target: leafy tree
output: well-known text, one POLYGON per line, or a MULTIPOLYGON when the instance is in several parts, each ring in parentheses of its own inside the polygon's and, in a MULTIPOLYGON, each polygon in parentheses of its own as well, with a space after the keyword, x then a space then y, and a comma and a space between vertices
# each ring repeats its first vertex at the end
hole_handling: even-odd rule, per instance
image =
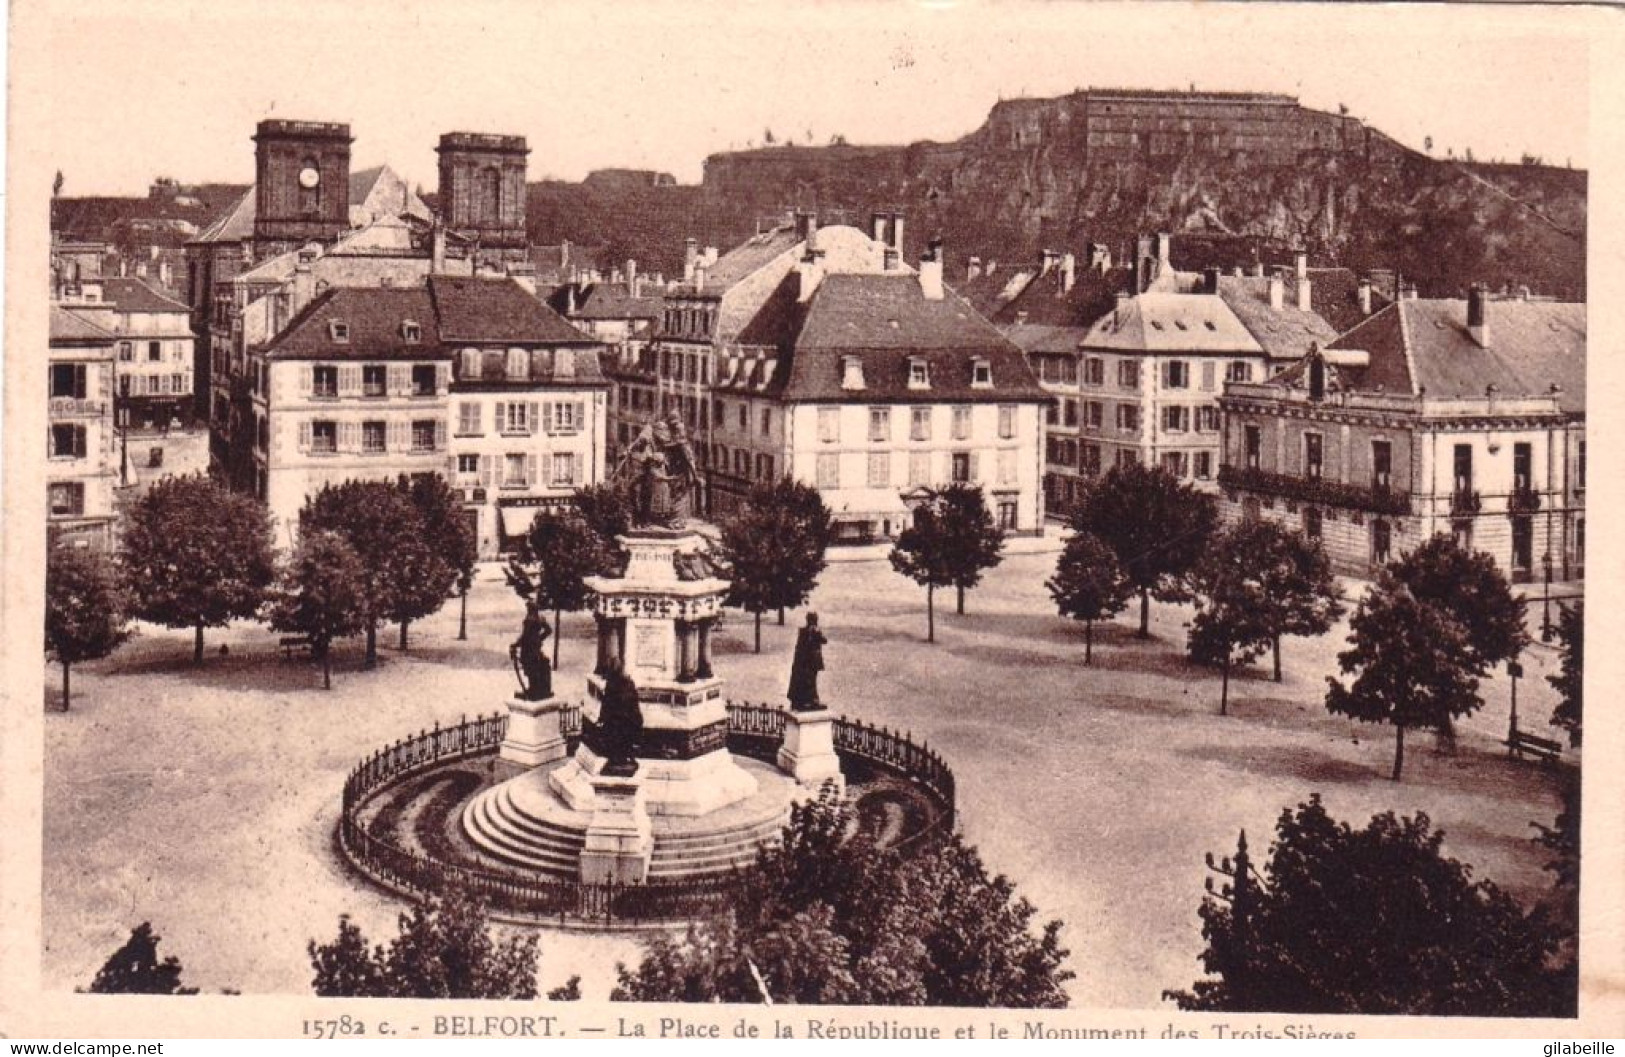
POLYGON ((966 589, 976 586, 984 570, 997 566, 1002 560, 1004 534, 995 524, 981 488, 969 484, 953 483, 939 490, 936 497, 941 501, 942 523, 947 539, 947 558, 953 569, 952 583, 956 590, 956 611, 963 616, 966 589))
POLYGON ((558 987, 550 989, 547 993, 547 999, 554 1001, 577 1001, 581 999, 580 974, 569 976, 566 982, 558 987))
MULTIPOLYGON (((467 600, 472 586, 478 555, 478 540, 459 498, 441 474, 433 474, 411 478, 409 494, 422 520, 431 549, 453 572, 453 586, 460 597, 459 640, 467 640, 467 600)), ((403 620, 401 628, 401 648, 406 649, 406 624, 403 620)))
POLYGON ((154 934, 150 922, 144 922, 133 929, 127 942, 111 955, 96 975, 88 990, 92 993, 109 994, 144 994, 189 995, 197 993, 197 989, 181 987, 182 965, 174 955, 159 960, 157 950, 160 938, 154 934))
POLYGON ((1418 601, 1439 606, 1460 625, 1467 637, 1471 673, 1482 677, 1496 664, 1514 659, 1528 641, 1523 609, 1490 554, 1465 551, 1450 535, 1438 534, 1389 565, 1395 577, 1408 587, 1418 601))
POLYGON ((621 967, 613 999, 628 1000, 842 1003, 1026 1007, 1061 1007, 1066 1002, 1063 986, 1072 974, 1060 967, 1067 953, 1059 944, 1060 922, 1050 922, 1036 936, 1030 928, 1034 910, 1004 877, 989 877, 978 856, 956 836, 907 857, 875 846, 864 831, 852 835, 850 809, 828 794, 818 801, 795 807, 781 846, 764 850, 757 870, 729 913, 692 925, 685 936, 653 938, 636 970, 621 967))
POLYGON ((1553 712, 1551 723, 1567 731, 1571 746, 1580 747, 1582 738, 1583 702, 1583 650, 1584 628, 1583 603, 1578 602, 1571 606, 1561 606, 1557 632, 1561 653, 1560 672, 1556 675, 1548 676, 1547 680, 1559 694, 1559 701, 1553 712))
POLYGON ((1471 648, 1464 628, 1440 607, 1419 601, 1405 585, 1385 571, 1371 592, 1361 602, 1351 622, 1350 649, 1338 655, 1339 665, 1344 674, 1359 673, 1348 688, 1329 676, 1326 708, 1333 714, 1346 715, 1363 722, 1388 723, 1396 728, 1396 749, 1392 778, 1399 781, 1403 763, 1404 735, 1407 728, 1437 729, 1481 707, 1471 663, 1471 648))
MULTIPOLYGON (((361 621, 366 637, 365 667, 375 667, 377 659, 377 627, 384 621, 413 609, 422 595, 424 578, 445 575, 446 567, 434 556, 418 511, 405 492, 394 483, 375 481, 351 481, 327 486, 308 498, 300 516, 301 532, 330 531, 342 537, 354 551, 362 567, 361 621)), ((447 582, 439 580, 439 600, 445 599, 447 582)))
POLYGON ((135 616, 167 627, 195 629, 193 663, 203 663, 205 629, 255 615, 275 574, 271 521, 264 505, 252 498, 230 492, 224 486, 201 475, 168 478, 157 482, 128 509, 122 541, 122 560, 135 600, 135 616))
POLYGON ((308 943, 307 950, 314 971, 313 990, 323 997, 531 999, 537 998, 538 940, 534 933, 503 940, 493 933, 485 908, 476 900, 460 894, 419 904, 398 918, 399 933, 387 946, 369 946, 364 935, 345 915, 340 918, 338 936, 329 944, 308 943))
POLYGON ((1234 540, 1232 551, 1239 558, 1245 558, 1256 575, 1261 595, 1256 615, 1268 635, 1273 657, 1273 679, 1282 682, 1281 637, 1324 635, 1345 612, 1341 594, 1328 555, 1318 541, 1268 520, 1243 521, 1230 530, 1234 540))
POLYGON ((1192 659, 1221 666, 1221 715, 1227 715, 1228 689, 1231 667, 1237 663, 1247 663, 1264 651, 1270 640, 1271 628, 1262 617, 1268 600, 1262 570, 1269 557, 1252 549, 1257 535, 1246 522, 1216 536, 1208 552, 1198 561, 1188 577, 1196 606, 1189 642, 1192 659))
POLYGON ((1573 994, 1547 964, 1558 942, 1541 914, 1527 915, 1491 881, 1472 881, 1470 867, 1441 853, 1444 834, 1433 830, 1426 815, 1398 819, 1393 813, 1377 814, 1363 830, 1333 820, 1316 797, 1280 815, 1269 859, 1261 873, 1251 865, 1243 833, 1235 858, 1207 864, 1226 879, 1216 891, 1210 878, 1200 912, 1207 946, 1201 961, 1212 978, 1197 981, 1189 991, 1166 992, 1182 1009, 1203 1011, 1397 1015, 1553 1016, 1573 1007, 1573 994))
POLYGON ((1204 552, 1217 524, 1215 499, 1178 480, 1165 469, 1134 464, 1114 467, 1088 488, 1070 516, 1073 530, 1094 534, 1110 547, 1141 600, 1140 638, 1149 637, 1149 599, 1154 597, 1161 601, 1183 601, 1189 597, 1183 579, 1204 552))
POLYGON ((612 484, 597 484, 578 488, 574 495, 574 501, 577 512, 600 537, 610 551, 622 557, 618 538, 627 534, 632 528, 632 509, 625 492, 612 484))
POLYGON ((771 482, 759 482, 752 486, 738 510, 723 523, 717 557, 731 583, 726 603, 752 613, 755 619, 755 652, 761 652, 761 615, 776 608, 782 625, 785 610, 805 604, 826 565, 826 552, 833 535, 831 515, 818 490, 787 477, 771 482))
POLYGON ((46 575, 45 644, 47 655, 63 666, 62 711, 70 708, 71 665, 107 656, 130 636, 125 617, 131 600, 111 561, 98 551, 59 545, 48 550, 46 575))
POLYGON ((323 664, 324 689, 331 689, 331 646, 334 640, 359 634, 364 628, 365 572, 353 547, 340 535, 329 530, 306 531, 272 595, 268 622, 274 631, 304 634, 310 641, 313 656, 323 664))
POLYGON ((609 573, 616 561, 598 534, 574 511, 545 510, 537 515, 508 564, 506 571, 508 582, 521 597, 554 612, 553 663, 557 668, 562 630, 559 622, 562 611, 576 612, 585 608, 592 596, 584 578, 609 573))
POLYGON ((952 586, 955 568, 947 556, 950 538, 936 494, 932 493, 913 509, 911 524, 901 532, 888 557, 893 569, 927 588, 928 642, 935 642, 934 593, 937 588, 952 586))
POLYGON ((1067 542, 1057 563, 1056 575, 1046 584, 1061 614, 1085 622, 1086 666, 1092 662, 1092 628, 1096 621, 1109 618, 1125 608, 1133 589, 1124 576, 1113 552, 1099 538, 1087 533, 1076 533, 1067 542))

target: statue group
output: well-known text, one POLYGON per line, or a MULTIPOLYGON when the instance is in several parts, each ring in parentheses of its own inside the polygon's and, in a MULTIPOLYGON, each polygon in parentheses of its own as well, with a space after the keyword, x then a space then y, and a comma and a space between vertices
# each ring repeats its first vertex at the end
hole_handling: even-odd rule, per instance
POLYGON ((613 475, 614 482, 630 494, 633 526, 677 527, 694 513, 693 506, 699 485, 699 474, 694 452, 681 419, 674 413, 645 427, 628 447, 613 475))

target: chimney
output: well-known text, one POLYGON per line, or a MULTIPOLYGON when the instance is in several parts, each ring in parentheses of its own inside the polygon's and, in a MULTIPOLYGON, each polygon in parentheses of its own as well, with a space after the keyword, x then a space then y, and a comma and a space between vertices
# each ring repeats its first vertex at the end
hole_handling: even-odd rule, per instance
POLYGON ((1357 293, 1358 303, 1360 311, 1363 316, 1369 316, 1372 311, 1372 283, 1368 277, 1362 277, 1359 282, 1357 293))
POLYGON ((1171 234, 1162 231, 1156 235, 1156 255, 1160 274, 1170 266, 1171 258, 1171 234))
POLYGON ((815 235, 817 228, 817 214, 810 211, 796 211, 795 216, 795 232, 798 240, 810 241, 815 235))
POLYGON ((635 288, 637 284, 637 264, 635 259, 630 258, 626 260, 623 273, 627 290, 629 294, 635 296, 635 288))
POLYGON ((1306 277, 1300 275, 1296 285, 1296 293, 1297 307, 1300 311, 1307 312, 1311 311, 1312 301, 1312 281, 1306 277))
POLYGON ((1482 348, 1489 348, 1490 336, 1487 314, 1488 296, 1484 284, 1474 284, 1469 291, 1467 311, 1468 330, 1474 342, 1482 348))
POLYGON ((1308 253, 1304 250, 1300 249, 1295 251, 1294 260, 1296 277, 1300 282, 1307 279, 1308 253))
POLYGON ((687 284, 693 282, 696 265, 698 258, 697 240, 693 237, 689 237, 684 240, 684 263, 683 282, 687 284))
POLYGON ((1093 270, 1103 273, 1110 270, 1112 261, 1109 249, 1104 243, 1091 243, 1089 247, 1090 254, 1089 267, 1093 270))
POLYGON ((893 210, 890 215, 890 221, 891 247, 896 250, 900 259, 904 252, 904 212, 893 210))
POLYGON ((924 297, 929 300, 942 300, 944 296, 943 273, 943 259, 942 240, 934 237, 930 242, 928 252, 922 256, 919 271, 919 281, 924 297))
POLYGON ((871 216, 872 241, 886 245, 890 245, 890 214, 883 211, 874 211, 871 216))
POLYGON ((297 256, 292 287, 293 302, 291 306, 290 317, 299 313, 314 299, 315 291, 314 278, 311 265, 317 254, 309 250, 300 250, 297 256))
POLYGON ((886 245, 883 250, 883 271, 888 272, 898 271, 900 265, 900 257, 896 249, 886 245))
POLYGON ((804 303, 810 300, 822 280, 824 267, 823 262, 824 250, 809 249, 798 266, 799 282, 798 301, 804 303))
POLYGON ((1272 310, 1281 311, 1284 306, 1284 281, 1280 273, 1271 274, 1269 281, 1269 303, 1272 310))
POLYGON ((1326 364, 1318 345, 1312 345, 1308 367, 1310 400, 1317 403, 1324 401, 1326 393, 1326 364))
POLYGON ((437 217, 434 221, 431 238, 431 274, 443 274, 446 269, 446 260, 447 240, 445 227, 441 219, 437 217))
POLYGON ((703 292, 707 276, 708 266, 704 259, 702 258, 694 263, 693 270, 692 284, 696 292, 703 292))
MULTIPOLYGON (((971 256, 967 263, 966 281, 969 282, 979 278, 982 273, 981 260, 979 256, 971 256)), ((891 270, 889 266, 887 270, 891 270)))
POLYGON ((1209 267, 1203 271, 1203 279, 1202 292, 1208 294, 1218 294, 1219 287, 1220 270, 1216 267, 1209 267))
POLYGON ((1060 254, 1056 251, 1048 249, 1041 250, 1041 269, 1040 276, 1047 275, 1059 264, 1060 254))
POLYGON ((1076 262, 1073 254, 1067 252, 1061 256, 1059 267, 1060 281, 1060 291, 1063 296, 1070 293, 1075 283, 1075 274, 1076 262))
POLYGON ((577 285, 573 282, 565 284, 566 298, 566 317, 574 317, 578 309, 577 294, 577 285))
POLYGON ((719 259, 719 252, 717 246, 708 246, 704 248, 703 259, 705 266, 709 268, 715 265, 719 259))

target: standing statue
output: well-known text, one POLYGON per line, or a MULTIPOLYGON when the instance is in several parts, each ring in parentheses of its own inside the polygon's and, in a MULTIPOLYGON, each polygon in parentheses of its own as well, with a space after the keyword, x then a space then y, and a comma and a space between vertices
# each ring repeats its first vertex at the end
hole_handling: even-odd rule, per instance
POLYGON ((819 699, 817 682, 819 673, 823 668, 823 647, 828 641, 819 628, 817 613, 808 613, 804 627, 799 630, 793 656, 788 695, 792 710, 800 712, 817 710, 823 707, 819 699))
POLYGON ((630 494, 634 525, 676 527, 692 512, 692 500, 698 489, 699 477, 696 459, 681 419, 675 412, 646 426, 628 446, 613 475, 615 482, 630 494))
POLYGON ((510 656, 521 688, 517 696, 525 700, 540 701, 552 697, 551 680, 551 667, 543 645, 553 632, 534 601, 528 601, 520 636, 510 647, 510 656))
POLYGON ((615 669, 605 677, 597 722, 597 744, 593 746, 606 760, 602 773, 612 777, 631 777, 637 770, 636 750, 643 726, 637 688, 633 680, 623 670, 615 669))

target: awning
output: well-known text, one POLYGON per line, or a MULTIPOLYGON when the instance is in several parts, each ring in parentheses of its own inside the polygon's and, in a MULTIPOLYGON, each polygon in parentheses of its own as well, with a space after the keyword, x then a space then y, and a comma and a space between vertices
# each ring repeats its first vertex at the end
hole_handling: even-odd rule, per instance
POLYGON ((862 489, 841 489, 829 497, 832 513, 838 518, 843 516, 866 515, 884 516, 906 512, 908 508, 896 490, 888 488, 866 488, 862 489))
POLYGON ((524 536, 528 532, 535 517, 544 508, 539 506, 505 506, 499 508, 503 536, 507 538, 516 538, 524 536))

